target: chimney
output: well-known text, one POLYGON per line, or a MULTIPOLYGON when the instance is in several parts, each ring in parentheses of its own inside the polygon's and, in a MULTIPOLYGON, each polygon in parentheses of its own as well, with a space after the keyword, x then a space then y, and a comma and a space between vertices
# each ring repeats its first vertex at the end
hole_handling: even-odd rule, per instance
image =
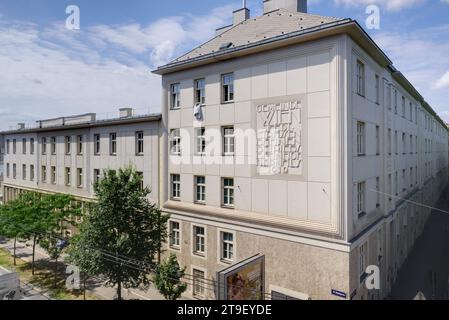
POLYGON ((18 123, 17 125, 17 129, 21 130, 24 129, 25 129, 25 123, 18 123))
POLYGON ((293 12, 298 12, 307 13, 307 0, 265 0, 263 1, 264 9, 264 14, 266 14, 279 9, 284 9, 293 12))
POLYGON ((125 118, 132 117, 133 115, 133 109, 131 108, 122 108, 120 109, 119 110, 120 114, 120 118, 125 118))
MULTIPOLYGON (((233 12, 233 26, 237 25, 249 19, 250 17, 250 10, 244 6, 244 7, 233 12)), ((245 3, 244 5, 246 5, 246 0, 245 3)))

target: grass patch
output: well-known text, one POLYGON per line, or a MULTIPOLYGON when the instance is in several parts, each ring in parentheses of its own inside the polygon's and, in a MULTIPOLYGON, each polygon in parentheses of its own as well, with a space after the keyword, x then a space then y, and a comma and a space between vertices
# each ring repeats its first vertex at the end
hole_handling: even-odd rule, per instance
MULTIPOLYGON (((32 275, 31 263, 30 263, 18 258, 16 259, 17 265, 14 267, 12 255, 7 251, 3 249, 0 249, 0 265, 12 271, 19 272, 21 281, 30 283, 41 291, 41 290, 53 299, 62 300, 83 300, 83 290, 68 290, 65 286, 66 276, 64 272, 65 270, 65 265, 61 263, 58 264, 58 271, 56 277, 54 271, 54 262, 51 262, 43 260, 36 261, 35 266, 35 276, 32 275)), ((98 296, 86 292, 86 300, 101 300, 98 296)))

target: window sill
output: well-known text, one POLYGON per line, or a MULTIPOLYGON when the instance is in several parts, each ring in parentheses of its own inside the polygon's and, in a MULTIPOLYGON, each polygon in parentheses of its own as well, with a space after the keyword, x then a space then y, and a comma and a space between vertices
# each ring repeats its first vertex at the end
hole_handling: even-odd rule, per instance
POLYGON ((205 253, 197 252, 193 252, 193 255, 197 257, 204 258, 206 257, 206 254, 205 253))
POLYGON ((356 156, 361 157, 366 157, 366 154, 359 154, 356 156))
POLYGON ((137 157, 142 157, 145 155, 141 153, 138 153, 134 155, 137 157))
POLYGON ((224 209, 233 210, 235 209, 235 206, 225 205, 220 206, 224 209))
POLYGON ((359 219, 365 217, 366 216, 366 212, 360 212, 362 213, 358 213, 358 217, 359 219))
POLYGON ((220 259, 220 262, 223 263, 228 264, 232 264, 234 261, 233 260, 223 259, 224 258, 220 259))
POLYGON ((231 104, 234 103, 234 100, 229 100, 231 101, 223 101, 220 103, 225 105, 227 104, 231 104))
POLYGON ((170 246, 168 247, 172 250, 179 251, 182 249, 180 247, 176 246, 170 246))
POLYGON ((376 204, 376 208, 378 209, 382 206, 380 204, 376 204))
POLYGON ((179 198, 170 198, 170 200, 174 201, 181 202, 181 199, 179 198))
POLYGON ((177 108, 170 107, 170 111, 180 110, 182 108, 180 107, 175 107, 177 108))
POLYGON ((206 202, 200 201, 195 201, 194 203, 197 205, 205 206, 206 204, 206 202))

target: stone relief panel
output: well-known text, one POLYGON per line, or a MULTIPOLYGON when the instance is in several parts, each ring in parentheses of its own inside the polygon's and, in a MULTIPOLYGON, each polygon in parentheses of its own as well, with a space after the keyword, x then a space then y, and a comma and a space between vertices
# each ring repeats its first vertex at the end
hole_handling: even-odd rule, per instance
POLYGON ((278 175, 286 175, 299 176, 303 175, 303 153, 302 134, 303 130, 302 119, 302 113, 303 107, 301 99, 293 98, 286 101, 284 97, 283 101, 266 103, 256 103, 255 107, 257 138, 257 175, 263 176, 278 175))

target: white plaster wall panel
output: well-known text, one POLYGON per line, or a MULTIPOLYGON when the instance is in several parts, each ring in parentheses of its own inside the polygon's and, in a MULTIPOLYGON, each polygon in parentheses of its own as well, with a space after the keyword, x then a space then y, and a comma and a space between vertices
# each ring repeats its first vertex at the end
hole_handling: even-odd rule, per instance
POLYGON ((192 171, 194 175, 205 175, 206 173, 206 168, 204 164, 203 163, 203 157, 199 156, 193 156, 192 159, 192 171))
POLYGON ((270 180, 269 183, 269 214, 279 216, 287 216, 288 208, 287 204, 288 202, 288 196, 287 181, 277 180, 270 180))
POLYGON ((181 108, 192 108, 194 103, 193 90, 193 80, 187 80, 181 82, 181 89, 180 96, 181 108))
POLYGON ((301 219, 306 220, 308 216, 308 201, 307 182, 288 181, 288 216, 292 218, 301 219))
POLYGON ((180 174, 181 172, 181 165, 180 158, 177 156, 169 155, 168 160, 168 169, 170 174, 180 174))
POLYGON ((242 68, 240 69, 239 69, 234 72, 235 84, 235 97, 234 97, 236 102, 240 102, 249 101, 251 98, 251 68, 242 68))
POLYGON ((307 56, 307 79, 308 91, 309 93, 321 91, 326 91, 330 89, 330 52, 324 52, 322 53, 315 54, 307 56))
POLYGON ((234 125, 235 133, 238 138, 235 142, 235 154, 238 156, 248 156, 252 152, 257 152, 256 147, 253 146, 256 144, 257 138, 255 133, 250 123, 242 123, 234 125))
POLYGON ((375 123, 381 123, 383 122, 382 118, 383 116, 382 112, 382 108, 376 104, 368 101, 364 98, 357 94, 353 94, 353 117, 361 121, 369 121, 375 123))
POLYGON ((193 108, 191 107, 189 108, 187 108, 181 109, 181 127, 185 128, 186 127, 192 128, 194 120, 193 112, 193 108))
POLYGON ((206 178, 206 197, 207 205, 220 207, 221 205, 221 178, 218 176, 211 175, 207 175, 206 178))
POLYGON ((194 195, 193 194, 194 190, 194 186, 193 175, 189 174, 181 174, 181 201, 189 203, 192 203, 194 195))
POLYGON ((252 179, 252 211, 262 213, 268 214, 269 206, 269 196, 268 192, 269 192, 268 180, 256 179, 252 179))
POLYGON ((287 61, 287 95, 301 94, 307 92, 307 57, 300 57, 298 58, 291 59, 287 61))
POLYGON ((331 170, 331 159, 328 157, 308 157, 308 180, 314 182, 330 182, 331 170))
MULTIPOLYGON (((235 167, 234 163, 230 164, 227 164, 225 163, 220 165, 220 175, 223 177, 234 177, 235 175, 235 167)), ((232 159, 227 160, 228 162, 232 161, 233 163, 233 157, 226 157, 232 159)))
POLYGON ((239 123, 247 123, 251 121, 251 113, 252 115, 251 108, 251 102, 249 101, 244 101, 246 102, 241 102, 235 103, 235 117, 234 121, 236 124, 239 123))
POLYGON ((330 205, 331 197, 330 188, 330 184, 309 182, 308 185, 308 218, 309 220, 328 224, 331 223, 331 212, 330 205))
POLYGON ((307 95, 307 99, 308 116, 309 118, 330 117, 330 91, 325 91, 321 92, 312 93, 307 95))
POLYGON ((223 124, 234 124, 234 115, 235 107, 234 103, 230 103, 228 104, 224 104, 220 106, 220 123, 223 124))
POLYGON ((272 63, 268 65, 268 93, 269 97, 275 97, 284 96, 287 94, 286 63, 285 61, 278 62, 272 63))
POLYGON ((330 118, 317 118, 315 119, 308 119, 308 157, 326 157, 330 156, 330 118))
POLYGON ((218 163, 217 162, 210 164, 208 164, 206 166, 206 175, 212 175, 219 176, 220 174, 220 164, 216 164, 218 163))
POLYGON ((251 85, 252 99, 257 99, 266 98, 268 95, 268 76, 267 74, 268 70, 268 66, 266 65, 261 65, 253 67, 252 66, 251 73, 252 71, 251 85))
POLYGON ((353 181, 362 181, 365 179, 372 177, 376 177, 382 174, 381 171, 381 167, 382 165, 380 161, 373 156, 369 156, 365 157, 353 157, 353 181))
POLYGON ((252 175, 252 166, 248 164, 249 162, 248 157, 246 156, 236 156, 235 159, 236 164, 235 165, 235 176, 238 177, 251 177, 252 175))
POLYGON ((247 211, 251 211, 252 200, 251 191, 251 180, 252 179, 248 178, 237 177, 236 179, 235 177, 235 184, 236 188, 235 193, 235 208, 238 210, 247 211))
POLYGON ((206 78, 206 89, 207 95, 206 100, 207 106, 216 105, 220 104, 221 102, 221 75, 217 74, 211 74, 213 75, 208 75, 206 78))
MULTIPOLYGON (((204 121, 206 126, 212 126, 219 125, 220 123, 220 109, 219 105, 208 105, 203 109, 204 113, 204 121)), ((193 112, 192 114, 192 119, 193 117, 193 112)))

